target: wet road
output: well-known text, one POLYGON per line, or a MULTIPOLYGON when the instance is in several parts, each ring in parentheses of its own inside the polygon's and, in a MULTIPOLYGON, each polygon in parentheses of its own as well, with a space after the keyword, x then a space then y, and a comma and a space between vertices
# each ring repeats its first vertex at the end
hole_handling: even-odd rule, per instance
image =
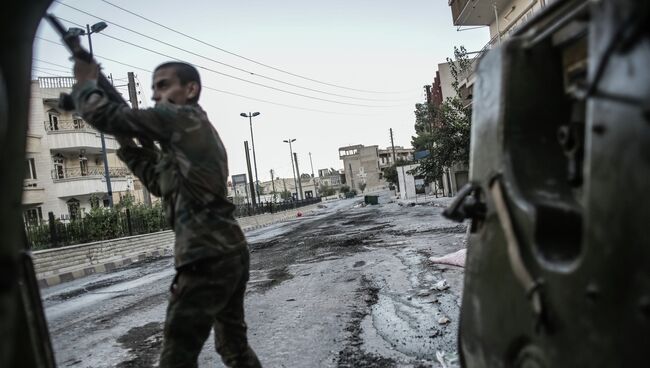
MULTIPOLYGON (((453 266, 433 265, 427 259, 431 256, 439 256, 461 249, 466 228, 442 219, 442 201, 416 206, 401 206, 383 197, 379 206, 355 207, 358 201, 346 200, 329 203, 327 207, 307 216, 247 233, 251 248, 251 279, 246 299, 246 308, 250 341, 265 367, 439 367, 436 353, 452 357, 455 350, 457 320, 462 284, 462 269, 453 266)), ((42 291, 58 365, 62 367, 156 367, 161 343, 161 333, 169 286, 173 274, 171 258, 144 262, 110 274, 96 275, 42 291)), ((200 357, 200 367, 222 366, 210 337, 200 357)))

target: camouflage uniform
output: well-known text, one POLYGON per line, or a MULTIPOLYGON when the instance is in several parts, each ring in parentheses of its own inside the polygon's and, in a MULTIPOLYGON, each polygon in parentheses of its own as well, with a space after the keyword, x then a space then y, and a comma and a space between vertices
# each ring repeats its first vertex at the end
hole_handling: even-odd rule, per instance
POLYGON ((177 367, 196 366, 197 359, 212 326, 215 331, 216 348, 226 365, 233 367, 259 367, 260 363, 247 342, 243 303, 245 289, 249 274, 249 252, 245 237, 233 215, 234 205, 228 201, 226 184, 228 175, 226 151, 218 134, 199 105, 195 104, 181 106, 163 103, 147 110, 136 110, 108 101, 92 81, 75 86, 73 92, 78 108, 84 119, 101 131, 118 136, 143 138, 159 142, 161 148, 151 147, 123 146, 117 154, 152 193, 163 198, 166 216, 175 233, 175 266, 178 271, 171 288, 172 292, 166 318, 160 367, 177 367))

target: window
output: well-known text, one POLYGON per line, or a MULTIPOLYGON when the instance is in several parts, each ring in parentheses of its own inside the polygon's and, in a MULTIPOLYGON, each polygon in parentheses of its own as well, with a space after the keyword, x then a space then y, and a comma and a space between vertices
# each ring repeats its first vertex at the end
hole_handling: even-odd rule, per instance
POLYGON ((54 110, 50 110, 48 113, 49 123, 49 130, 52 131, 59 130, 59 118, 58 114, 59 113, 54 110))
POLYGON ((64 158, 60 153, 53 156, 53 163, 54 167, 53 176, 54 179, 61 179, 65 178, 64 159, 64 158))
POLYGON ((80 129, 84 128, 84 122, 80 116, 74 115, 73 116, 73 125, 74 129, 80 129))
POLYGON ((32 158, 28 158, 27 160, 26 158, 25 175, 25 179, 37 179, 35 166, 34 159, 32 158))
POLYGON ((34 207, 36 208, 31 208, 26 210, 23 212, 23 216, 25 224, 32 225, 37 225, 41 223, 42 221, 42 212, 41 207, 34 207))
POLYGON ((76 199, 73 198, 69 200, 68 199, 67 203, 69 215, 70 219, 74 221, 75 220, 80 219, 80 202, 76 199))
POLYGON ((80 171, 81 176, 87 176, 88 174, 88 160, 85 154, 85 150, 81 150, 79 155, 80 171))

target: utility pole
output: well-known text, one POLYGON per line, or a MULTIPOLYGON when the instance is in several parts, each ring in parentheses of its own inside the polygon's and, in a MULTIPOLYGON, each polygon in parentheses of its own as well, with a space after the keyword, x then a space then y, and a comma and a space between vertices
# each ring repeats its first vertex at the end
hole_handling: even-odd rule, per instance
POLYGON ((303 193, 301 181, 299 168, 298 164, 297 153, 294 152, 293 155, 295 161, 296 175, 298 179, 298 183, 299 191, 300 194, 299 197, 301 200, 304 200, 304 195, 303 193))
MULTIPOLYGON (((127 72, 128 80, 128 89, 129 97, 132 109, 137 109, 139 108, 135 82, 134 73, 132 72, 127 72)), ((151 199, 150 194, 148 190, 143 183, 142 188, 144 202, 147 207, 151 207, 151 199)))
POLYGON ((355 190, 354 187, 354 174, 352 168, 351 163, 349 163, 350 176, 351 180, 351 190, 355 190))
MULTIPOLYGON (((397 165, 396 156, 394 143, 393 134, 392 128, 390 128, 390 135, 392 150, 393 156, 393 160, 395 167, 396 169, 397 167, 397 165)), ((400 192, 399 178, 398 176, 397 187, 398 192, 400 192)))
POLYGON ((249 150, 248 141, 244 141, 245 150, 245 154, 246 160, 249 179, 252 206, 255 208, 257 204, 256 199, 255 183, 253 182, 253 178, 251 166, 249 150))
POLYGON ((276 191, 274 181, 274 170, 272 169, 271 168, 270 173, 272 184, 273 196, 273 200, 275 203, 276 199, 276 191))
POLYGON ((316 198, 317 197, 319 196, 318 191, 316 187, 316 184, 314 172, 311 152, 309 152, 310 162, 312 179, 315 193, 316 198))
MULTIPOLYGON (((292 173, 294 177, 294 182, 296 192, 298 189, 298 183, 296 179, 296 172, 294 162, 294 155, 292 149, 292 143, 297 139, 286 139, 288 140, 283 140, 283 142, 288 143, 290 148, 290 157, 292 164, 292 173)), ((298 199, 298 195, 297 198, 295 199, 298 199)))

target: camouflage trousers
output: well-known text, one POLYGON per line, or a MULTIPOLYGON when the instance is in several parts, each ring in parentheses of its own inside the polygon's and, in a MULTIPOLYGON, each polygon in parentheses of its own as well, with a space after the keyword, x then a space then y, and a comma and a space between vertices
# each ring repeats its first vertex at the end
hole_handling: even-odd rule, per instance
POLYGON ((190 265, 179 270, 171 288, 172 295, 168 306, 164 330, 164 337, 160 363, 160 368, 197 367, 197 359, 213 327, 215 334, 215 347, 227 367, 261 367, 259 360, 248 344, 246 324, 244 320, 244 296, 249 274, 249 254, 247 248, 239 254, 221 260, 205 261, 200 264, 190 265))

